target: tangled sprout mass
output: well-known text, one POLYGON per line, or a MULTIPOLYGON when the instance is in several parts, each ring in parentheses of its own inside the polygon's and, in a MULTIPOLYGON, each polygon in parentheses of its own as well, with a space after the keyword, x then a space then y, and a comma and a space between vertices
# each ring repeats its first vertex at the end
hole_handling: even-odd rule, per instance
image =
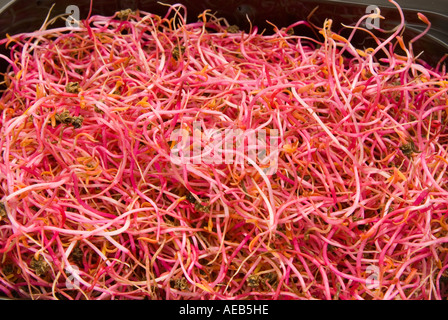
POLYGON ((304 20, 265 36, 254 27, 247 33, 205 10, 195 22, 186 23, 186 8, 181 5, 169 6, 165 17, 142 11, 123 10, 110 17, 93 15, 74 28, 49 28, 51 21, 38 31, 9 36, 0 42, 11 51, 0 58, 8 62, 0 104, 0 296, 31 299, 263 299, 447 299, 448 274, 448 160, 447 101, 448 79, 443 61, 431 67, 414 54, 412 44, 427 32, 431 24, 423 14, 418 16, 427 27, 421 35, 405 43, 402 36, 405 24, 401 8, 393 0, 402 23, 382 39, 362 26, 369 14, 350 27, 350 37, 333 32, 331 19, 317 27, 304 20), (179 141, 171 138, 176 129, 202 138, 188 149, 208 150, 206 145, 214 138, 205 133, 229 130, 241 130, 244 139, 241 146, 221 149, 220 156, 231 155, 234 161, 211 162, 173 161, 172 155, 179 141), (259 157, 252 162, 244 151, 251 148, 248 134, 266 132, 269 155, 276 155, 274 172, 268 172, 266 162, 259 157), (377 42, 374 48, 358 48, 351 42, 355 33, 363 33, 377 42), (315 30, 321 40, 294 34, 293 29, 301 24, 315 30))

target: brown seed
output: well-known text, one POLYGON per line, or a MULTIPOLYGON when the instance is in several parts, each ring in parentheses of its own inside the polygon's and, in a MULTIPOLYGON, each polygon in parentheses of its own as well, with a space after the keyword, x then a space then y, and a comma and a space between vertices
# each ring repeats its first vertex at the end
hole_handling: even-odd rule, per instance
POLYGON ((186 196, 186 200, 190 202, 191 203, 196 203, 196 198, 190 193, 189 192, 186 196))
POLYGON ((258 287, 260 284, 260 280, 258 275, 251 275, 247 278, 246 282, 247 281, 249 287, 258 287))
POLYGON ((80 128, 82 125, 84 118, 81 116, 77 116, 79 117, 73 117, 72 122, 71 122, 74 128, 80 128))
POLYGON ((6 207, 5 207, 4 203, 0 202, 0 220, 2 220, 2 219, 7 217, 6 207))
POLYGON ((117 13, 117 17, 121 20, 128 20, 128 19, 130 15, 134 15, 135 13, 134 11, 128 8, 129 9, 122 10, 117 13))
POLYGON ((61 113, 57 114, 55 114, 55 119, 58 123, 67 124, 71 124, 73 120, 73 118, 67 110, 65 110, 61 113))
POLYGON ((175 284, 174 288, 177 289, 183 290, 187 289, 188 282, 187 281, 183 276, 181 279, 177 279, 175 280, 175 284))
POLYGON ((69 82, 66 86, 65 88, 67 93, 78 93, 80 91, 80 87, 78 82, 69 82))
POLYGON ((176 61, 179 60, 180 56, 185 52, 185 48, 184 46, 180 46, 180 50, 179 51, 179 47, 175 46, 177 47, 173 48, 172 55, 173 57, 176 61))
POLYGON ((104 113, 96 104, 94 107, 94 111, 98 113, 103 114, 104 113))
POLYGON ((240 30, 238 26, 236 25, 230 25, 227 29, 228 32, 231 33, 238 33, 240 30))
POLYGON ((413 141, 409 139, 408 138, 408 143, 404 144, 399 147, 402 152, 406 157, 411 158, 414 153, 420 153, 420 152, 416 147, 413 141))
POLYGON ((271 272, 270 272, 261 277, 261 283, 264 291, 265 290, 269 290, 271 286, 271 288, 276 288, 278 283, 277 275, 275 273, 271 272))
POLYGON ((198 201, 195 205, 195 209, 196 211, 208 213, 210 210, 209 206, 203 205, 199 202, 198 201))
POLYGON ((39 259, 36 260, 35 257, 33 257, 30 263, 30 267, 36 272, 36 275, 40 277, 45 275, 47 272, 49 268, 49 266, 40 254, 39 259))

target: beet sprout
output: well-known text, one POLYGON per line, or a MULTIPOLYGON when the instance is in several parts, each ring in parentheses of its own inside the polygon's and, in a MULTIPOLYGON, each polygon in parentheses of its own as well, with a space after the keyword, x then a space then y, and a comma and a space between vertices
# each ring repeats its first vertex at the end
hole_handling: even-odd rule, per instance
POLYGON ((142 11, 123 10, 110 17, 91 15, 76 28, 48 28, 52 21, 48 21, 37 31, 8 36, 0 42, 9 49, 9 55, 0 55, 10 66, 5 70, 1 100, 0 163, 0 293, 3 297, 34 299, 282 299, 446 299, 448 295, 448 150, 447 113, 448 77, 442 59, 436 67, 429 67, 411 46, 429 31, 431 23, 423 14, 417 15, 427 28, 407 44, 402 36, 406 21, 399 5, 393 1, 402 20, 394 30, 387 31, 385 40, 361 26, 371 14, 344 28, 352 33, 346 38, 332 30, 332 21, 327 19, 321 28, 302 20, 265 36, 254 25, 248 33, 205 10, 197 22, 187 23, 187 9, 182 5, 169 5, 165 17, 142 11), (357 32, 373 38, 377 47, 359 49, 351 40, 357 32), (294 34, 294 27, 301 25, 317 30, 321 40, 294 34), (255 148, 258 142, 265 146, 263 152, 255 148))

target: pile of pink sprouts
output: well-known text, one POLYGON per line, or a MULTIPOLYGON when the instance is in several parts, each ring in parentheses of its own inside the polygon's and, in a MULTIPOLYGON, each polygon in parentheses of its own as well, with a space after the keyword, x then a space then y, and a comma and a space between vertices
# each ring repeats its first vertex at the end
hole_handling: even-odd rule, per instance
POLYGON ((10 55, 0 57, 10 64, 4 74, 0 126, 0 297, 40 299, 400 299, 446 299, 448 295, 448 150, 447 111, 448 79, 443 61, 432 67, 420 60, 412 45, 431 27, 425 15, 418 15, 427 28, 421 35, 405 43, 402 36, 405 24, 401 8, 394 1, 402 23, 381 39, 363 26, 368 14, 360 19, 346 38, 332 31, 331 19, 319 28, 304 20, 266 36, 255 28, 245 33, 206 10, 195 23, 186 23, 186 7, 171 5, 164 17, 141 11, 122 10, 111 17, 91 16, 75 28, 49 28, 51 21, 38 31, 9 36, 0 43, 10 49, 10 55), (195 121, 204 129, 278 132, 277 170, 268 176, 261 163, 173 163, 170 157, 174 142, 169 136, 178 128, 192 132, 195 121), (372 48, 356 48, 351 42, 355 33, 364 33, 378 44, 372 48), (300 24, 314 29, 320 40, 294 34, 293 29, 300 24))

